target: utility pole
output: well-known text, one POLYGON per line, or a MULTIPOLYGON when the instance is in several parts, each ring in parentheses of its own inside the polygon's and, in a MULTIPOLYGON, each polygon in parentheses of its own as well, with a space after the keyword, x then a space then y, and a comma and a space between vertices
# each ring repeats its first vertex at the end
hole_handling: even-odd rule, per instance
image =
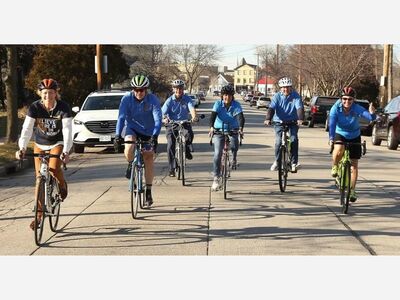
POLYGON ((279 44, 277 44, 276 47, 276 70, 278 69, 279 63, 279 53, 280 49, 279 48, 279 44))
POLYGON ((302 95, 302 45, 298 45, 299 50, 298 61, 299 68, 298 71, 298 91, 301 97, 302 95))
POLYGON ((391 70, 391 66, 392 58, 391 60, 392 52, 392 45, 386 44, 384 46, 383 68, 383 74, 381 78, 380 87, 381 85, 380 98, 380 107, 384 107, 389 102, 387 101, 391 98, 392 88, 391 80, 392 82, 391 70))
POLYGON ((100 90, 102 89, 102 58, 103 58, 100 44, 96 44, 96 58, 97 76, 97 89, 100 90))
POLYGON ((255 75, 256 79, 255 88, 257 92, 259 92, 258 87, 258 77, 259 61, 259 55, 257 52, 257 60, 256 73, 256 77, 255 75))

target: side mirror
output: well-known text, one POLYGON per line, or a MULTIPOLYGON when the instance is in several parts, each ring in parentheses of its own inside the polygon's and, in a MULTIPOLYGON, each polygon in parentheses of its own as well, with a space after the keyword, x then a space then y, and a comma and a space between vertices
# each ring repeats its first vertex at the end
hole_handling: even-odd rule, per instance
POLYGON ((72 106, 72 111, 76 113, 78 113, 80 110, 81 109, 77 106, 73 107, 72 106))

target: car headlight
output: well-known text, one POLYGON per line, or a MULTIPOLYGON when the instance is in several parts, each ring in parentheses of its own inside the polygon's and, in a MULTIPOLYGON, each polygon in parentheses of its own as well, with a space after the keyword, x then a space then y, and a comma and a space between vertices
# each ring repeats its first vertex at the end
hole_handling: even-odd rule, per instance
POLYGON ((75 121, 73 121, 75 125, 83 125, 83 122, 76 119, 73 120, 75 121))

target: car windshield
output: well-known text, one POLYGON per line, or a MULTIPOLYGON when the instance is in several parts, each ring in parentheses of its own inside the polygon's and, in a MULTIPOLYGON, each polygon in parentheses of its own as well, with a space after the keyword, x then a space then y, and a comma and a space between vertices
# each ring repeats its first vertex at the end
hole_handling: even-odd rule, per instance
POLYGON ((120 102, 122 98, 122 95, 109 95, 105 96, 96 96, 88 97, 82 109, 83 110, 111 110, 115 109, 115 110, 119 109, 120 102))
POLYGON ((340 98, 333 98, 323 97, 319 97, 316 103, 316 105, 332 105, 340 98))

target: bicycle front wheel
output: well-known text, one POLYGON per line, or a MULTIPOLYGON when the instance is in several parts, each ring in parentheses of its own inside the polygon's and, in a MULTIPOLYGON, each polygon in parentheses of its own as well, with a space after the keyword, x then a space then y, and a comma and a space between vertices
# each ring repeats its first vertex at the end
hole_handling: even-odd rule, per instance
POLYGON ((179 159, 180 163, 180 173, 183 187, 185 184, 185 158, 184 145, 181 143, 179 147, 180 147, 180 155, 179 159))
POLYGON ((280 153, 280 157, 278 160, 278 178, 280 190, 281 192, 285 192, 286 187, 287 183, 288 166, 287 161, 288 157, 287 156, 286 148, 283 146, 281 146, 279 151, 280 153))
POLYGON ((141 201, 141 197, 140 188, 141 190, 140 174, 137 165, 135 164, 132 169, 131 177, 130 181, 131 201, 131 212, 133 219, 137 219, 138 205, 141 201))
POLYGON ((61 195, 59 185, 57 181, 53 176, 50 183, 53 185, 52 191, 52 195, 51 193, 50 198, 52 211, 48 214, 49 218, 49 222, 50 228, 53 232, 56 232, 58 224, 60 211, 60 201, 61 195))
POLYGON ((222 174, 223 186, 224 199, 227 199, 227 184, 229 173, 228 175, 229 170, 228 161, 229 161, 229 157, 227 153, 226 153, 224 154, 223 155, 223 170, 222 174))
POLYGON ((341 182, 341 195, 342 213, 347 214, 349 206, 350 193, 351 189, 351 164, 348 162, 346 162, 343 167, 341 182))
POLYGON ((36 197, 35 213, 34 228, 34 232, 35 242, 37 246, 40 246, 43 232, 44 223, 45 215, 44 210, 45 212, 45 183, 44 179, 40 179, 39 186, 38 185, 36 197))

